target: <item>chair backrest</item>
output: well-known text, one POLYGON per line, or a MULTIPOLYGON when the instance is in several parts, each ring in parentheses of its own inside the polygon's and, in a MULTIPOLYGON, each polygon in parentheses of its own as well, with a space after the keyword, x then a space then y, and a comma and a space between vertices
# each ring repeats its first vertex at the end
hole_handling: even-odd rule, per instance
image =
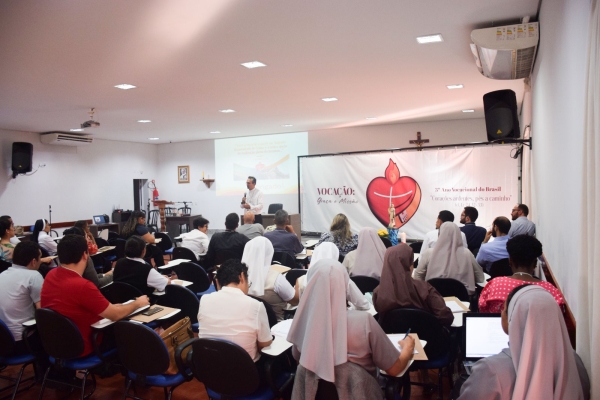
POLYGON ((14 348, 15 342, 14 338, 11 332, 7 326, 4 321, 0 320, 0 358, 11 354, 14 348))
POLYGON ((302 276, 307 274, 308 270, 302 269, 293 269, 286 272, 285 275, 286 280, 293 286, 295 286, 297 279, 302 276))
POLYGON ((0 260, 0 273, 4 272, 6 270, 11 266, 12 266, 12 263, 2 260, 0 260))
POLYGON ((166 217, 167 216, 174 216, 174 214, 176 210, 174 207, 165 207, 164 212, 166 217))
POLYGON ((178 208, 178 212, 179 211, 183 214, 191 214, 191 208, 189 207, 180 207, 182 208, 178 208))
POLYGON ((160 213, 160 211, 158 210, 151 210, 148 215, 148 218, 147 225, 150 226, 158 227, 158 221, 160 213))
POLYGON ((283 208, 283 207, 282 203, 273 203, 269 205, 267 214, 275 214, 278 210, 282 210, 283 208))
POLYGON ((121 238, 111 238, 110 240, 109 238, 109 243, 111 246, 115 246, 115 252, 117 259, 120 259, 125 257, 125 248, 126 240, 121 238))
POLYGON ((170 237, 165 233, 161 232, 156 232, 154 235, 156 239, 160 238, 161 242, 156 244, 156 246, 160 248, 163 252, 172 248, 173 244, 170 237))
POLYGON ((241 256, 233 252, 226 250, 217 250, 215 254, 215 263, 216 265, 220 265, 224 263, 226 261, 230 259, 241 259, 241 256))
POLYGON ((95 238, 96 243, 99 249, 100 248, 105 246, 109 246, 109 245, 108 241, 101 237, 96 237, 98 238, 95 238))
POLYGON ((42 258, 49 257, 50 255, 48 251, 44 248, 40 246, 41 256, 42 258))
POLYGON ((384 244, 386 248, 392 247, 392 243, 391 242, 388 238, 384 237, 380 237, 380 238, 384 244))
POLYGON ((379 323, 385 333, 405 333, 410 328, 412 333, 417 333, 420 340, 426 340, 427 344, 425 352, 429 359, 432 360, 447 353, 450 348, 450 337, 448 331, 442 326, 437 318, 432 314, 420 309, 407 308, 393 310, 380 315, 379 323))
POLYGON ((293 269, 298 268, 299 268, 295 261, 295 258, 286 252, 281 252, 277 251, 273 253, 272 263, 275 262, 281 263, 280 264, 293 269))
POLYGON ((196 262, 198 261, 193 251, 188 248, 182 247, 175 247, 173 250, 172 257, 173 255, 173 260, 182 259, 187 259, 193 261, 191 262, 196 262))
POLYGON ((490 268, 489 275, 493 278, 503 276, 512 276, 513 272, 509 264, 508 258, 504 258, 506 259, 501 259, 493 262, 490 268))
POLYGON ((193 282, 193 284, 187 287, 194 293, 205 292, 210 286, 210 280, 205 270, 199 265, 192 262, 184 262, 173 267, 173 269, 177 275, 179 279, 185 280, 193 282))
POLYGON ((135 287, 129 284, 123 282, 113 281, 113 283, 109 285, 105 286, 100 289, 101 292, 108 301, 113 304, 120 304, 125 302, 136 298, 143 295, 143 293, 135 287))
POLYGON ((422 246, 423 242, 421 241, 417 242, 413 242, 408 245, 412 248, 413 252, 418 254, 421 253, 422 249, 422 246))
POLYGON ((339 400, 339 398, 335 384, 318 378, 318 385, 317 392, 315 396, 315 400, 339 400))
POLYGON ((114 324, 114 332, 119 359, 123 366, 129 371, 137 375, 146 376, 150 376, 163 374, 168 368, 170 363, 169 354, 162 340, 155 331, 144 325, 128 321, 119 321, 114 324))
POLYGON ((236 344, 220 339, 198 339, 192 343, 192 360, 195 377, 208 388, 222 395, 229 396, 244 396, 253 393, 259 387, 259 373, 252 359, 244 349, 236 344))
POLYGON ((468 291, 462 282, 451 278, 434 278, 427 281, 430 284, 444 297, 454 296, 463 301, 468 301, 470 300, 468 291))
POLYGON ((250 295, 247 295, 250 297, 261 302, 264 306, 266 310, 267 315, 270 328, 271 327, 273 327, 278 321, 277 322, 277 317, 272 307, 269 303, 262 299, 258 297, 250 295))
POLYGON ((195 293, 186 287, 171 284, 166 286, 164 295, 158 297, 157 304, 169 307, 176 308, 181 310, 181 314, 177 315, 182 317, 185 316, 189 317, 192 323, 198 322, 197 317, 199 306, 199 300, 195 293))
POLYGON ((349 277, 356 285, 360 291, 364 294, 368 292, 373 292, 378 286, 380 282, 379 280, 373 277, 367 276, 356 275, 349 277))
POLYGON ((44 349, 48 355, 57 359, 73 359, 78 357, 84 351, 84 343, 82 335, 76 325, 68 318, 50 309, 41 308, 35 311, 36 326, 44 349))
POLYGON ((119 234, 116 232, 112 231, 108 231, 108 239, 106 240, 110 241, 111 239, 115 239, 120 238, 119 234))
POLYGON ((341 254, 339 254, 338 258, 338 262, 343 263, 343 262, 345 258, 345 256, 341 254))

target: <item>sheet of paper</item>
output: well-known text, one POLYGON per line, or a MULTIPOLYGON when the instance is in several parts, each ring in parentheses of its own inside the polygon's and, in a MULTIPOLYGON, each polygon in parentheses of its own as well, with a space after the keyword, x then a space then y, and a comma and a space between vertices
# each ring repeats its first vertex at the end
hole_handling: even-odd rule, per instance
POLYGON ((273 341, 270 346, 265 347, 261 349, 262 353, 273 356, 276 356, 282 353, 291 347, 292 343, 286 341, 283 337, 275 335, 275 339, 273 341))
MULTIPOLYGON (((387 335, 390 340, 399 351, 401 351, 401 347, 398 343, 398 341, 403 340, 406 335, 407 334, 387 334, 387 335)), ((413 354, 419 354, 418 350, 417 349, 415 345, 415 348, 413 352, 413 354)))
POLYGON ((486 281, 492 278, 491 277, 489 274, 488 274, 484 272, 484 277, 486 281))
POLYGON ((305 244, 305 247, 311 247, 317 244, 320 241, 317 239, 310 239, 312 240, 307 240, 305 244))
POLYGON ((31 319, 31 320, 26 321, 22 323, 22 326, 26 326, 27 327, 31 326, 36 325, 36 321, 35 319, 31 319))
POLYGON ((178 279, 176 279, 171 281, 171 284, 178 285, 186 287, 192 285, 193 283, 194 282, 178 279))
POLYGON ((293 321, 292 319, 287 319, 289 320, 284 320, 278 323, 271 328, 271 331, 273 335, 278 336, 284 339, 286 339, 290 329, 293 321))
POLYGON ((458 304, 454 301, 447 301, 445 302, 447 307, 450 308, 453 313, 462 312, 466 311, 458 304))

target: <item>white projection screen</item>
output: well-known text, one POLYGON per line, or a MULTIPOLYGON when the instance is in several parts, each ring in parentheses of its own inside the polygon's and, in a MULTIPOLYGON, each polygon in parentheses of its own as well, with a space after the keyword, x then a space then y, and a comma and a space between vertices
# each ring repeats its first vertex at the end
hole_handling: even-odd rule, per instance
POLYGON ((519 201, 519 172, 518 160, 510 157, 512 148, 509 144, 394 152, 389 151, 334 155, 299 157, 300 179, 300 206, 303 232, 327 232, 335 214, 344 213, 349 219, 353 233, 364 227, 387 228, 390 220, 390 201, 394 206, 394 226, 413 239, 422 239, 427 232, 433 230, 439 211, 448 210, 455 214, 455 224, 459 222, 461 212, 465 206, 472 206, 478 209, 479 217, 475 224, 489 229, 494 218, 501 216, 510 217, 511 207, 519 201))
MULTIPOLYGON (((298 178, 297 157, 308 154, 308 133, 304 132, 294 133, 233 138, 215 140, 215 179, 217 196, 241 196, 246 187, 245 183, 248 176, 254 176, 257 180, 257 187, 266 195, 277 195, 296 194, 298 189, 298 178)), ((274 200, 278 198, 270 196, 269 199, 274 200)))

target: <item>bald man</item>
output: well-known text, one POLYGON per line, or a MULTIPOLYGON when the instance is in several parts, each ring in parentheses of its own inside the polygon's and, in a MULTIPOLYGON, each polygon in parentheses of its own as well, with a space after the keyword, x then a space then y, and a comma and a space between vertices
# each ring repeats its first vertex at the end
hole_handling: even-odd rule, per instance
POLYGON ((261 224, 255 223, 255 214, 251 211, 247 211, 243 217, 243 225, 237 228, 237 232, 244 235, 250 239, 250 240, 254 238, 259 236, 263 236, 264 232, 265 232, 264 228, 261 224))

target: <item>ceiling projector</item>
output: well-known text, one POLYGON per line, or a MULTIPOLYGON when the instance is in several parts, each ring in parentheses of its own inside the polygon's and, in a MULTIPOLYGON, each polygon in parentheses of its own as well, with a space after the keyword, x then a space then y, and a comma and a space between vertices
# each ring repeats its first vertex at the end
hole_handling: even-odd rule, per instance
POLYGON ((95 108, 91 108, 89 112, 88 113, 90 116, 90 120, 84 122, 80 125, 82 129, 88 128, 91 127, 100 127, 100 123, 96 121, 94 121, 94 116, 95 108))

